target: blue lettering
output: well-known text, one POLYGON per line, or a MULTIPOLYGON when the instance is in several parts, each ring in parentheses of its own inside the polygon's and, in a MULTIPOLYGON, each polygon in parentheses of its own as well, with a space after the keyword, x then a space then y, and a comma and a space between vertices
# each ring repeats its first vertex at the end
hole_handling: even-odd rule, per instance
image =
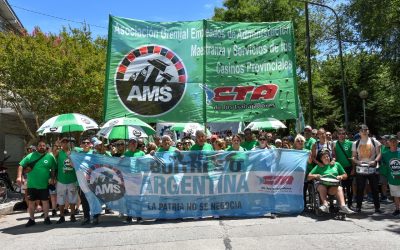
POLYGON ((191 176, 183 176, 181 180, 180 186, 181 190, 181 194, 191 194, 191 178, 192 180, 191 176), (187 180, 188 178, 188 182, 186 182, 187 180))
POLYGON ((224 182, 224 193, 233 192, 237 191, 236 190, 236 175, 231 175, 233 176, 227 175, 225 175, 224 182), (232 176, 232 180, 231 178, 232 176))
POLYGON ((165 185, 165 179, 163 177, 159 176, 155 176, 154 179, 154 192, 158 194, 166 194, 165 185), (161 190, 161 192, 159 192, 159 187, 161 190))
POLYGON ((176 183, 174 176, 170 176, 169 178, 168 176, 167 183, 167 190, 169 194, 176 194, 178 189, 176 183))
POLYGON ((237 189, 236 193, 237 192, 249 192, 249 188, 248 187, 246 178, 246 174, 241 174, 240 177, 237 189))
MULTIPOLYGON (((193 194, 205 194, 205 176, 193 176, 193 194)), ((212 190, 210 187, 210 192, 211 194, 212 190)), ((211 180, 210 185, 212 182, 211 180)), ((211 185, 210 186, 211 188, 211 185)))

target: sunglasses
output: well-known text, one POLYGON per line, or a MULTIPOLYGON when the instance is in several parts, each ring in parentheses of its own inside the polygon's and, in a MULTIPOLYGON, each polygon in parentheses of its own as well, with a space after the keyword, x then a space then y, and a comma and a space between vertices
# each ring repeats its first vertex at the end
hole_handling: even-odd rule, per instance
POLYGON ((90 142, 89 141, 86 141, 82 142, 82 144, 90 144, 90 142))
POLYGON ((260 141, 266 141, 266 138, 259 138, 260 141))

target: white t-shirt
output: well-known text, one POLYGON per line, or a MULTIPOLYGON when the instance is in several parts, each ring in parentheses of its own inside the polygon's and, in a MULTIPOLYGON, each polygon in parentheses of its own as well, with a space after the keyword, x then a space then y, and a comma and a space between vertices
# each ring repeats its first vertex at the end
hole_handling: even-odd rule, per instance
POLYGON ((375 146, 375 148, 371 138, 366 139, 368 140, 362 140, 361 138, 357 149, 356 147, 357 141, 354 141, 352 147, 352 152, 357 152, 357 158, 359 161, 363 161, 367 162, 374 161, 376 157, 376 148, 380 146, 382 144, 378 141, 374 139, 375 146))

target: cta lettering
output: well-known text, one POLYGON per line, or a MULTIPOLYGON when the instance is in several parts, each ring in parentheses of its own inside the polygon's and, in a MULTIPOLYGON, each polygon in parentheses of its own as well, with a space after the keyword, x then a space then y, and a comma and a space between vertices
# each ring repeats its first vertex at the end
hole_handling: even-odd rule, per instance
POLYGON ((215 102, 236 101, 244 101, 249 93, 251 93, 250 100, 253 101, 262 99, 265 100, 269 100, 274 99, 278 89, 278 86, 274 84, 267 84, 259 86, 234 86, 218 87, 213 90, 215 94, 214 99, 215 102))

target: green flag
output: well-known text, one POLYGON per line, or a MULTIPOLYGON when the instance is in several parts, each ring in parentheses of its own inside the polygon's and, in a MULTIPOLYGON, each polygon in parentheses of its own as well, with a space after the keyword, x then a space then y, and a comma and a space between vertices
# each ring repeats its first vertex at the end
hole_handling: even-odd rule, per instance
POLYGON ((105 89, 105 120, 126 116, 135 116, 147 122, 193 122, 250 121, 262 117, 273 117, 279 119, 293 119, 297 117, 297 87, 295 77, 295 65, 293 31, 292 22, 260 23, 232 23, 205 21, 157 23, 110 16, 106 82, 105 89))

